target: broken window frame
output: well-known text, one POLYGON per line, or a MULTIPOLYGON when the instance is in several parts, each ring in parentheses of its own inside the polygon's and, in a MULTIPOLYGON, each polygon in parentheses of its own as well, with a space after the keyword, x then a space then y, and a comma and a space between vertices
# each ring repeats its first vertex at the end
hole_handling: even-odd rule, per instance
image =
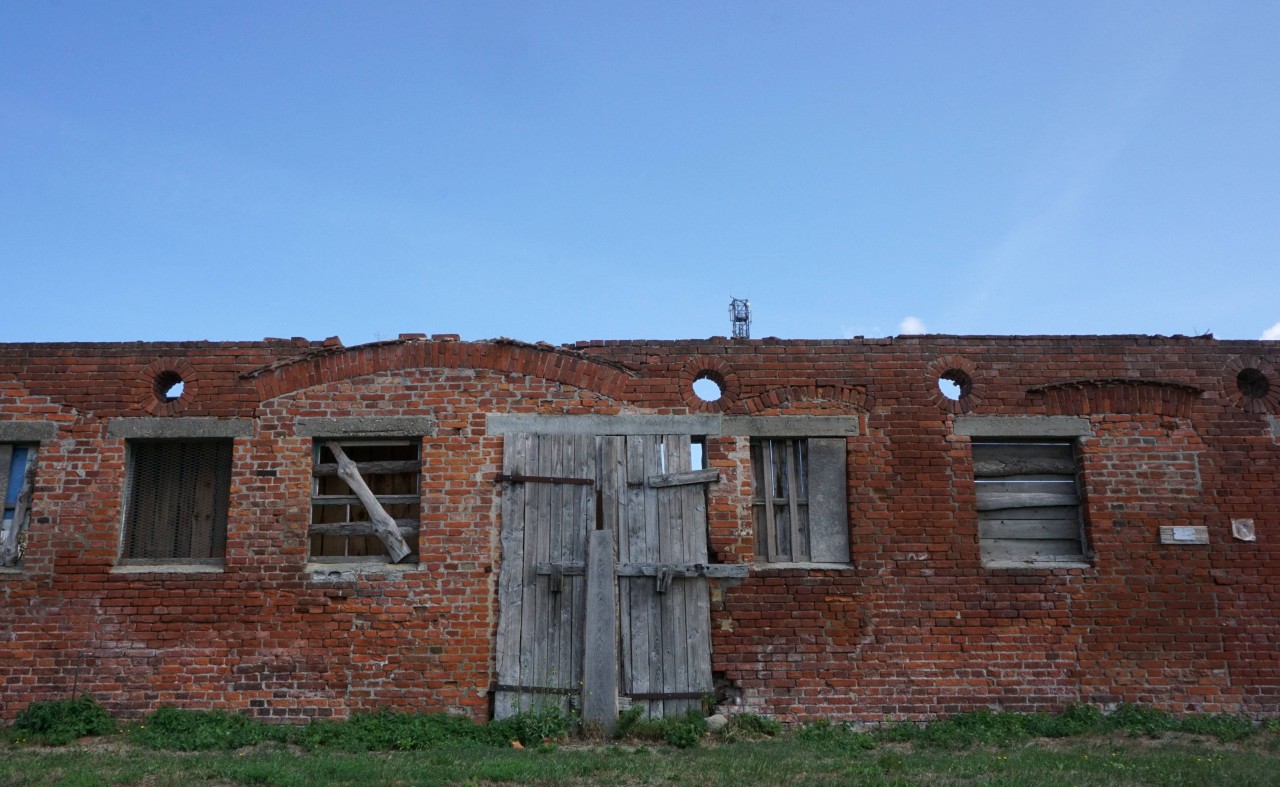
POLYGON ((126 444, 126 476, 123 502, 119 565, 176 565, 221 566, 225 561, 234 447, 231 438, 144 438, 128 440, 126 444), (179 463, 163 462, 159 457, 145 457, 147 452, 181 447, 198 454, 193 457, 184 457, 179 463), (203 528, 193 525, 186 534, 174 519, 187 516, 208 520, 203 528), (153 548, 157 540, 172 531, 172 546, 161 550, 153 548), (188 495, 196 498, 184 512, 181 498, 188 495), (142 508, 144 498, 151 500, 152 510, 146 513, 142 508), (205 465, 192 474, 186 473, 192 464, 205 465), (139 546, 139 540, 150 541, 152 547, 139 546), (166 484, 172 487, 167 491, 159 487, 166 484), (159 551, 170 553, 165 555, 153 554, 159 551), (167 513, 164 506, 173 507, 167 513))
POLYGON ((780 436, 755 436, 750 438, 750 453, 755 560, 765 564, 812 564, 848 565, 850 561, 847 499, 846 444, 843 437, 827 438, 780 436))
POLYGON ((1037 437, 1020 435, 1015 437, 971 437, 975 502, 982 564, 987 568, 1046 568, 1088 566, 1092 558, 1086 534, 1086 514, 1078 440, 1065 437, 1037 437))
POLYGON ((355 463, 355 467, 383 509, 394 521, 411 552, 398 563, 418 564, 418 541, 421 517, 421 439, 342 438, 317 438, 313 439, 311 505, 307 545, 309 563, 340 564, 361 563, 384 564, 395 562, 375 531, 372 515, 357 498, 357 494, 338 474, 336 457, 325 449, 336 443, 355 463), (413 458, 376 459, 365 456, 367 448, 412 449, 413 458), (378 491, 385 484, 374 479, 393 479, 398 477, 412 488, 378 491), (361 530, 365 532, 319 533, 317 525, 339 526, 343 531, 361 530), (325 523, 323 512, 341 508, 344 515, 325 523), (327 555, 322 553, 336 543, 342 543, 343 555, 327 555), (363 554, 351 554, 353 539, 361 539, 363 554))
POLYGON ((30 519, 30 508, 40 444, 33 442, 2 442, 0 446, 0 568, 20 568, 26 549, 26 540, 30 519))

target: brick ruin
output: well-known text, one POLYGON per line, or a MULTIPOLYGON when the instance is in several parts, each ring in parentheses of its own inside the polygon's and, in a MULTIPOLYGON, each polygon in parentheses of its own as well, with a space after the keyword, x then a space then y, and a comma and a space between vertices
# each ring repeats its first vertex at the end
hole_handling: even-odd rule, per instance
POLYGON ((396 340, 347 348, 337 341, 0 344, 0 470, 7 470, 0 575, 0 716, 10 720, 26 703, 88 691, 114 713, 132 718, 163 705, 230 709, 288 722, 386 708, 491 717, 537 702, 646 704, 656 714, 702 701, 783 719, 924 719, 984 707, 1029 711, 1136 701, 1174 710, 1280 716, 1280 509, 1280 384, 1274 343, 1194 337, 909 337, 837 340, 594 341, 562 346, 406 334, 396 340), (393 563, 385 545, 400 538, 408 555, 393 563), (695 393, 695 380, 711 380, 720 398, 695 393))

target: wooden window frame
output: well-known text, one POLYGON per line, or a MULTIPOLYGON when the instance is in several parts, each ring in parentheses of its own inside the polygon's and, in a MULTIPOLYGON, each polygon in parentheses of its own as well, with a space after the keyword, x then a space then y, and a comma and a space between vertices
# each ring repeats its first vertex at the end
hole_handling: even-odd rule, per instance
POLYGON ((996 436, 971 438, 978 536, 983 566, 987 568, 1057 568, 1090 566, 1091 557, 1086 532, 1086 515, 1078 440, 1070 437, 1034 437, 1018 435, 1013 437, 996 436))
POLYGON ((11 569, 20 568, 25 551, 25 541, 23 537, 28 531, 30 516, 30 507, 39 452, 39 442, 3 441, 0 445, 0 568, 11 569), (21 467, 15 466, 14 457, 19 449, 23 450, 21 467))
POLYGON ((815 564, 847 566, 850 562, 845 438, 759 435, 750 438, 751 507, 755 538, 755 560, 762 564, 815 564))
MULTIPOLYGON (((402 537, 416 546, 421 523, 421 498, 422 449, 420 438, 365 438, 345 437, 315 437, 312 448, 312 482, 308 544, 308 562, 316 564, 387 564, 392 562, 388 553, 362 554, 325 555, 315 553, 318 538, 341 538, 344 551, 350 552, 353 538, 377 537, 370 520, 352 518, 353 509, 359 509, 366 517, 370 516, 349 486, 346 495, 327 495, 322 488, 329 483, 322 479, 336 478, 336 464, 322 461, 327 445, 336 444, 344 449, 389 448, 412 448, 415 456, 411 459, 356 461, 356 466, 362 477, 409 476, 412 472, 413 490, 392 494, 375 492, 374 496, 383 508, 411 507, 413 516, 393 517, 402 537), (343 522, 317 522, 321 508, 346 506, 343 522)), ((411 565, 418 563, 418 551, 415 547, 400 563, 411 565)))

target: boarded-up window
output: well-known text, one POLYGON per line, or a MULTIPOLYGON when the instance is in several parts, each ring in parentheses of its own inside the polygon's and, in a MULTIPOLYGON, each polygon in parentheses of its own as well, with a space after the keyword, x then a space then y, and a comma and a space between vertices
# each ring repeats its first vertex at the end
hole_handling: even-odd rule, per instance
POLYGON ((0 447, 0 519, 0 566, 13 566, 19 563, 25 551, 26 531, 34 474, 37 446, 33 444, 14 444, 2 443, 0 447))
POLYGON ((1032 564, 1077 563, 1087 561, 1077 477, 1077 465, 1074 442, 1068 441, 975 441, 972 445, 982 559, 985 564, 1032 564))
POLYGON ((129 478, 122 558, 152 561, 200 562, 220 560, 224 557, 231 470, 232 444, 231 440, 140 440, 129 442, 129 478))
MULTIPOLYGON (((329 447, 329 441, 317 441, 314 450, 312 511, 310 535, 310 556, 316 562, 387 562, 389 558, 386 548, 373 530, 370 516, 356 495, 339 475, 337 461, 329 447)), ((343 440, 338 443, 347 457, 356 463, 356 469, 387 514, 394 519, 412 554, 400 562, 417 562, 420 508, 419 487, 420 466, 418 441, 395 441, 361 442, 343 440)))
POLYGON ((849 559, 849 533, 847 524, 845 442, 844 438, 754 438, 751 442, 753 497, 757 560, 769 562, 818 562, 847 563, 849 559))

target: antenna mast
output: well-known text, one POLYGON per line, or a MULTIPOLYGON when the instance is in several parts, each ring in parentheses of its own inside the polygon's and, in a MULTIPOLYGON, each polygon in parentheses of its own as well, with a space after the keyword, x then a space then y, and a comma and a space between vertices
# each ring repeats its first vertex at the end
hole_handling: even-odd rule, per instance
POLYGON ((731 296, 729 311, 731 317, 732 331, 732 339, 749 339, 751 321, 749 301, 731 296))

